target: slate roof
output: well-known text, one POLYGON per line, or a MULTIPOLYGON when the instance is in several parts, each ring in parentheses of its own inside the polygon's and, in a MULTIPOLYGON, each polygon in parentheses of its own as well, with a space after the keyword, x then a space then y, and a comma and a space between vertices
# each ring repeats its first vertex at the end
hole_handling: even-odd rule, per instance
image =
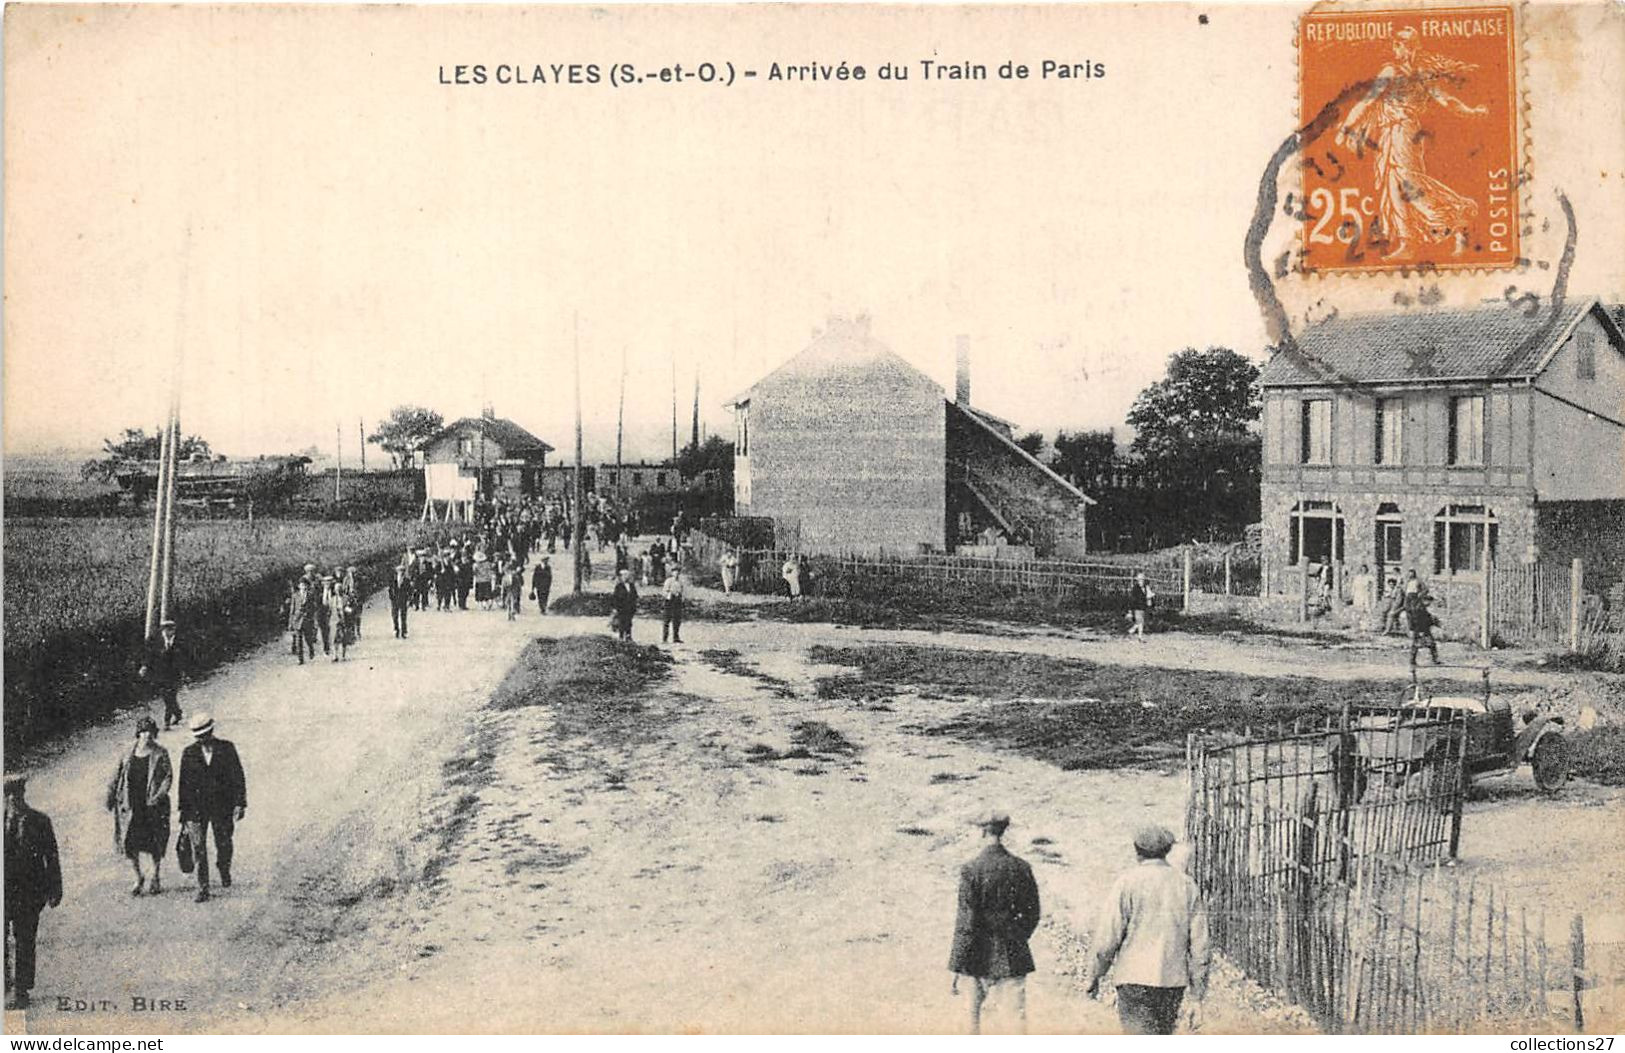
POLYGON ((1516 379, 1536 376, 1584 314, 1593 311, 1617 330, 1618 326, 1593 298, 1570 303, 1555 313, 1543 309, 1532 318, 1511 305, 1437 311, 1397 312, 1333 317, 1296 335, 1296 349, 1279 351, 1264 368, 1260 381, 1263 386, 1468 380, 1516 379))
POLYGON ((532 450, 553 451, 552 446, 510 420, 502 418, 466 417, 447 425, 418 444, 419 448, 425 448, 449 435, 466 430, 483 431, 486 436, 509 452, 532 450))

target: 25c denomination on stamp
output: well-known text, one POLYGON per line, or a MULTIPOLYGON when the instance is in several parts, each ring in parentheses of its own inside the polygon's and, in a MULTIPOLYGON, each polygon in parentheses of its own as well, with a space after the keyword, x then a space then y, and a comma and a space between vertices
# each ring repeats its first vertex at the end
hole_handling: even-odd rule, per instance
POLYGON ((1317 10, 1302 16, 1298 30, 1302 143, 1302 266, 1309 272, 1330 272, 1511 267, 1520 259, 1519 189, 1521 171, 1515 13, 1510 5, 1495 6, 1317 10))

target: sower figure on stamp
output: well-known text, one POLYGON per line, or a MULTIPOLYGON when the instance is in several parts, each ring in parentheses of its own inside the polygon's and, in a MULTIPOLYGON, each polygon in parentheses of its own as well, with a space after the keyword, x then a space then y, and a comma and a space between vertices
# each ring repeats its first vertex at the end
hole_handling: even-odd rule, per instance
POLYGON ((181 656, 177 641, 177 628, 174 620, 166 618, 160 622, 160 637, 155 641, 149 641, 145 660, 139 671, 139 676, 157 687, 164 701, 164 730, 179 724, 184 715, 178 704, 178 690, 181 679, 181 656))
POLYGON ((1175 842, 1172 833, 1162 826, 1144 826, 1133 838, 1139 865, 1119 876, 1103 904, 1101 916, 1092 935, 1094 954, 1086 992, 1098 998, 1103 977, 1110 969, 1116 989, 1119 1019, 1126 1034, 1172 1034, 1187 990, 1193 999, 1187 1022, 1193 1030, 1199 1025, 1201 1000, 1205 997, 1210 964, 1208 925, 1196 885, 1185 873, 1170 866, 1165 858, 1175 842))
POLYGON ((4 907, 6 940, 9 945, 5 973, 8 1008, 26 1008, 35 982, 36 943, 40 915, 45 906, 58 907, 62 899, 62 876, 54 830, 48 817, 25 804, 26 778, 20 775, 5 775, 3 784, 4 800, 4 907))
POLYGON ((1030 864, 1006 851, 1001 838, 1011 821, 1006 813, 994 811, 977 819, 987 845, 979 855, 961 868, 958 905, 949 969, 954 975, 951 992, 958 994, 960 976, 971 978, 970 1033, 980 1033, 983 1004, 991 991, 1008 991, 1013 993, 1021 1031, 1026 1029, 1025 977, 1035 969, 1028 942, 1037 926, 1040 915, 1039 894, 1030 864))
POLYGON ((231 888, 234 827, 246 814, 246 783, 240 760, 232 742, 214 737, 214 722, 211 716, 199 713, 190 725, 195 741, 182 752, 179 777, 179 816, 192 841, 198 882, 197 903, 210 899, 209 861, 206 837, 211 827, 214 834, 220 883, 223 888, 231 888))

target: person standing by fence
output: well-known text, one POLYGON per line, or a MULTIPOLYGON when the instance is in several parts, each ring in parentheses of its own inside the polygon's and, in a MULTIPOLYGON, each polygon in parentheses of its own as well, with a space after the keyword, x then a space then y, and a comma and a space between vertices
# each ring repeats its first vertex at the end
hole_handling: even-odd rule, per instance
POLYGON ((1098 999, 1103 978, 1111 970, 1116 989, 1119 1018, 1125 1034, 1172 1034, 1187 991, 1192 997, 1187 1023, 1193 1030, 1200 1022, 1199 1006, 1206 993, 1210 964, 1208 923, 1195 882, 1184 873, 1170 866, 1166 859, 1175 839, 1165 827, 1153 825, 1142 828, 1133 839, 1139 865, 1121 875, 1108 893, 1092 937, 1093 959, 1085 991, 1098 999))
POLYGON ((786 583, 789 597, 793 599, 799 599, 802 594, 802 588, 800 564, 796 556, 792 554, 786 560, 781 569, 782 576, 786 583))
POLYGON ((1135 574, 1130 593, 1129 614, 1132 623, 1128 631, 1129 636, 1138 636, 1143 643, 1147 627, 1149 609, 1155 594, 1149 585, 1144 571, 1135 574))
POLYGON ((1011 822, 1008 814, 994 810, 976 820, 986 844, 982 852, 961 868, 958 892, 958 906, 948 969, 954 974, 950 992, 957 994, 960 976, 971 978, 970 1033, 980 1033, 983 1004, 991 991, 1006 990, 1013 994, 1022 1032, 1026 1026, 1025 979, 1035 968, 1028 942, 1040 921, 1039 893, 1030 864, 1008 852, 1001 839, 1011 822))
POLYGON ((1438 646, 1431 630, 1439 623, 1430 610, 1431 596, 1425 585, 1416 578, 1415 571, 1411 570, 1407 580, 1404 597, 1404 608, 1410 635, 1409 664, 1412 669, 1416 668, 1418 650, 1425 645, 1429 651, 1433 664, 1438 665, 1438 646))
POLYGON ((728 547, 723 553, 719 560, 719 565, 722 586, 725 594, 731 594, 736 581, 739 562, 738 557, 732 547, 728 547))
POLYGON ((672 569, 663 586, 664 605, 663 614, 662 643, 667 642, 669 633, 671 642, 682 643, 681 636, 685 590, 685 576, 681 567, 677 566, 672 569))

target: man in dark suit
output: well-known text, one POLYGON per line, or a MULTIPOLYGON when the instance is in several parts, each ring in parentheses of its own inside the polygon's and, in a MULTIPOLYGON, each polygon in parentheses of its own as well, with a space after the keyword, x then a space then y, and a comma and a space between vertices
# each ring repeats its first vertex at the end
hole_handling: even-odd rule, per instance
POLYGON ((1039 894, 1030 864, 1006 851, 1001 838, 1011 822, 1007 814, 996 811, 981 817, 977 822, 987 843, 982 852, 961 868, 957 914, 949 968, 955 975, 951 990, 957 995, 960 975, 972 978, 970 1032, 980 1033, 982 1006, 990 991, 996 987, 1013 989, 1021 1030, 1026 1031, 1025 977, 1035 969, 1028 943, 1040 918, 1039 894))
POLYGON ((176 622, 166 618, 160 624, 160 637, 147 643, 147 654, 138 674, 159 689, 165 705, 164 730, 181 723, 184 714, 178 705, 178 690, 181 680, 180 651, 177 644, 176 622))
POLYGON ((406 638, 408 634, 408 613, 415 585, 408 575, 408 569, 403 565, 397 565, 394 569, 388 588, 394 634, 396 638, 406 638))
POLYGON ((6 957, 7 1008, 26 1008, 35 982, 36 943, 40 915, 45 906, 58 907, 62 898, 62 880, 57 846, 50 818, 28 806, 24 799, 26 779, 18 774, 4 776, 4 908, 6 936, 13 952, 6 957))
POLYGON ((545 616, 552 586, 552 570, 549 557, 543 556, 533 570, 531 582, 531 597, 537 601, 539 612, 545 616))
POLYGON ((180 762, 178 804, 179 816, 192 841, 198 881, 197 903, 210 899, 210 880, 206 835, 211 827, 214 833, 220 882, 223 888, 230 888, 234 825, 246 814, 246 785, 242 766, 233 743, 214 736, 214 721, 210 715, 199 713, 190 724, 195 741, 184 749, 180 762))

